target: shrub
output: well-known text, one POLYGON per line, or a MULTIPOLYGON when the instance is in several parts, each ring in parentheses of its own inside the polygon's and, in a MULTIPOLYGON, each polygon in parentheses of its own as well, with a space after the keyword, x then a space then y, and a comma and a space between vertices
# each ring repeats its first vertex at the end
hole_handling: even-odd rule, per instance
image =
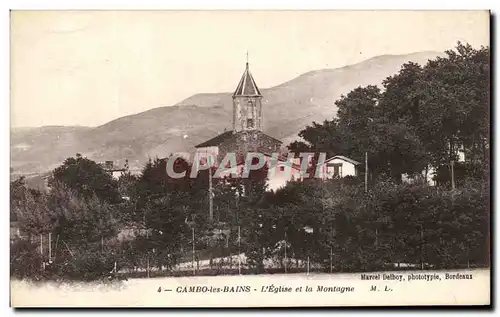
POLYGON ((19 279, 30 278, 36 279, 42 277, 42 258, 38 249, 38 245, 32 243, 28 240, 23 239, 19 239, 12 242, 10 246, 10 274, 11 276, 19 279))
POLYGON ((118 258, 111 252, 101 252, 98 245, 88 245, 85 249, 85 247, 75 250, 70 253, 66 252, 62 254, 53 265, 51 273, 59 278, 66 280, 89 281, 97 280, 105 278, 113 269, 114 263, 118 258))

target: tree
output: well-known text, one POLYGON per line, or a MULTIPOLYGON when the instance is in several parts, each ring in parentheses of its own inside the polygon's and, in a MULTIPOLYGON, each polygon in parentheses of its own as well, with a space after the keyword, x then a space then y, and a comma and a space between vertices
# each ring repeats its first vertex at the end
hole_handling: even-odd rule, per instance
POLYGON ((244 224, 241 229, 241 235, 245 242, 243 246, 243 250, 246 256, 248 265, 253 268, 254 268, 256 273, 263 273, 265 268, 264 265, 264 260, 268 258, 272 250, 271 249, 274 244, 270 239, 273 228, 272 213, 273 215, 272 209, 259 208, 258 206, 250 206, 246 205, 244 211, 241 216, 241 221, 244 224))
POLYGON ((384 91, 376 108, 376 116, 372 138, 374 143, 373 148, 378 150, 375 154, 379 163, 377 167, 380 171, 390 175, 397 181, 401 181, 401 174, 411 174, 420 173, 428 166, 429 162, 419 131, 420 114, 419 109, 419 97, 417 91, 417 85, 422 75, 422 67, 416 63, 408 62, 402 66, 401 70, 396 74, 387 78, 383 81, 384 91))
POLYGON ((97 163, 78 154, 75 157, 67 158, 62 165, 56 168, 49 179, 49 187, 53 186, 55 182, 59 182, 65 184, 68 188, 73 190, 83 197, 88 198, 95 195, 98 199, 112 204, 120 202, 121 198, 117 189, 117 182, 113 178, 111 174, 106 171, 97 163))
POLYGON ((382 83, 384 90, 379 103, 376 109, 377 115, 375 116, 385 118, 387 122, 394 123, 401 123, 413 127, 418 127, 420 119, 419 114, 419 100, 417 92, 417 83, 421 80, 422 72, 422 67, 418 64, 411 62, 403 64, 398 73, 385 79, 382 83))
MULTIPOLYGON (((264 166, 256 170, 249 171, 248 177, 236 180, 233 186, 236 190, 237 195, 236 220, 232 222, 241 226, 241 234, 245 242, 243 246, 247 260, 250 266, 255 268, 257 272, 263 272, 264 268, 264 260, 269 255, 271 244, 269 237, 269 233, 272 227, 272 211, 262 206, 263 200, 266 196, 268 169, 267 163, 264 166)), ((258 164, 257 158, 253 158, 252 165, 258 164)))
POLYGON ((319 153, 323 152, 330 156, 336 155, 343 152, 342 134, 336 118, 330 121, 326 120, 321 124, 314 122, 309 126, 299 132, 300 137, 307 142, 295 141, 289 145, 289 150, 295 153, 308 152, 319 153))
POLYGON ((47 195, 38 191, 33 189, 29 189, 25 187, 22 178, 11 183, 11 220, 16 219, 21 230, 31 235, 36 235, 51 232, 58 224, 58 218, 52 209, 49 208, 47 195))
POLYGON ((428 161, 424 147, 413 128, 405 123, 401 122, 395 123, 384 122, 383 119, 378 119, 373 125, 372 132, 370 139, 372 150, 370 153, 370 161, 372 161, 372 171, 377 175, 383 173, 391 176, 396 182, 401 182, 401 176, 406 173, 410 175, 417 174, 424 170, 428 165, 428 161))
POLYGON ((10 276, 22 279, 25 278, 39 278, 42 274, 41 269, 42 257, 38 249, 38 245, 30 242, 29 240, 20 239, 15 241, 11 244, 10 249, 10 276))
POLYGON ((489 59, 489 48, 482 47, 478 50, 474 49, 469 45, 458 42, 456 49, 446 51, 447 57, 439 57, 427 63, 417 83, 416 93, 419 104, 419 115, 418 134, 425 146, 434 168, 458 159, 457 152, 463 147, 469 159, 488 160, 489 138, 489 83, 490 72, 489 59))
POLYGON ((119 195, 120 193, 121 197, 127 197, 130 201, 130 197, 133 197, 135 194, 134 190, 137 182, 138 181, 138 177, 132 174, 128 171, 124 173, 122 173, 118 179, 118 184, 117 184, 119 195))
POLYGON ((224 177, 226 178, 213 179, 213 201, 216 221, 227 222, 231 223, 237 216, 233 214, 237 209, 238 184, 235 180, 228 177, 224 177))
POLYGON ((165 196, 152 198, 145 207, 146 216, 145 221, 146 228, 151 229, 151 235, 149 236, 150 246, 150 251, 153 251, 156 257, 158 267, 161 268, 167 261, 169 266, 175 265, 180 255, 181 244, 188 235, 189 230, 185 220, 185 213, 184 206, 176 202, 170 194, 165 196))
MULTIPOLYGON (((256 170, 249 171, 248 177, 241 179, 241 184, 243 188, 243 194, 240 198, 243 202, 252 205, 257 203, 264 195, 267 189, 268 174, 269 168, 267 164, 264 164, 264 166, 256 170)), ((253 165, 258 163, 258 159, 255 157, 252 161, 252 165, 253 165)))
POLYGON ((442 169, 458 159, 458 151, 463 148, 467 160, 472 160, 489 165, 489 48, 482 47, 478 50, 459 42, 455 50, 446 51, 447 56, 429 60, 424 67, 412 62, 405 63, 399 72, 383 81, 384 92, 375 86, 359 87, 342 96, 334 103, 338 107, 337 118, 320 124, 314 122, 299 133, 304 141, 297 141, 289 145, 291 151, 325 151, 328 155, 341 154, 362 162, 366 152, 369 157, 369 169, 374 179, 380 174, 390 175, 395 181, 401 181, 401 174, 419 174, 430 166, 442 169))
POLYGON ((17 221, 17 211, 24 202, 27 190, 28 190, 25 185, 24 176, 10 182, 10 221, 17 221))
POLYGON ((335 101, 335 104, 338 108, 337 115, 343 139, 344 149, 343 154, 359 161, 363 161, 366 151, 375 152, 371 146, 370 137, 372 134, 371 126, 376 114, 376 108, 381 95, 380 90, 377 86, 370 85, 366 87, 359 87, 353 90, 346 95, 342 95, 339 100, 335 101))
MULTIPOLYGON (((186 171, 186 177, 177 180, 170 178, 167 174, 166 169, 167 159, 156 159, 147 163, 137 181, 134 199, 136 203, 135 215, 134 219, 150 232, 147 237, 149 242, 142 245, 149 250, 140 250, 154 256, 157 261, 157 265, 160 267, 167 262, 169 266, 175 264, 180 255, 181 244, 185 242, 189 232, 186 221, 190 212, 190 202, 192 202, 190 188, 192 184, 189 178, 190 171, 186 171)), ((180 173, 179 169, 189 169, 188 163, 184 160, 179 158, 174 163, 174 170, 180 173)))
POLYGON ((59 235, 60 239, 72 244, 81 246, 93 243, 99 243, 103 240, 115 236, 117 232, 116 207, 105 201, 100 200, 96 195, 89 197, 83 197, 78 194, 76 190, 72 190, 62 183, 53 183, 49 194, 46 201, 46 208, 56 215, 57 219, 57 225, 52 229, 53 235, 59 235))
MULTIPOLYGON (((102 240, 116 235, 116 222, 113 216, 115 214, 113 205, 98 199, 95 195, 91 197, 83 197, 62 183, 54 182, 48 194, 21 188, 18 183, 13 185, 18 189, 14 192, 15 200, 13 207, 20 229, 29 234, 37 236, 41 234, 52 233, 58 242, 53 247, 53 261, 50 271, 65 278, 88 278, 100 276, 110 270, 96 271, 97 260, 104 265, 108 265, 103 262, 108 257, 102 250, 102 240)), ((29 268, 36 264, 41 265, 42 258, 39 257, 38 245, 25 245, 26 250, 22 252, 18 250, 13 253, 12 264, 15 268, 16 272, 20 270, 19 266, 25 266, 27 270, 32 272, 30 277, 35 277, 39 272, 29 268)), ((23 242, 18 242, 18 246, 23 246, 23 242)), ((44 258, 45 263, 48 258, 44 258)))
POLYGON ((121 175, 118 180, 118 191, 121 197, 122 197, 122 201, 119 206, 119 212, 117 216, 122 224, 129 224, 134 222, 134 218, 136 214, 136 193, 138 178, 137 176, 133 175, 129 172, 126 172, 121 175))

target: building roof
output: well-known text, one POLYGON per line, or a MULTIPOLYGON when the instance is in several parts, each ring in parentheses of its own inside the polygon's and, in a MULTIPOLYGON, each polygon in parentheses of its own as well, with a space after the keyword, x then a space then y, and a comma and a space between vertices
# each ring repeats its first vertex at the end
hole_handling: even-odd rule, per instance
POLYGON ((217 146, 224 142, 225 141, 233 137, 233 131, 231 130, 224 132, 211 139, 208 140, 195 146, 195 148, 206 147, 217 146))
POLYGON ((249 65, 250 64, 246 63, 246 68, 236 89, 233 95, 233 97, 240 96, 262 96, 249 70, 249 65))
POLYGON ((357 161, 344 156, 338 155, 335 156, 330 158, 325 161, 325 163, 326 163, 334 159, 339 159, 348 162, 352 164, 357 165, 361 164, 361 163, 357 161))
POLYGON ((270 136, 259 130, 244 131, 240 131, 236 133, 233 132, 233 130, 229 130, 220 134, 215 137, 195 146, 195 148, 209 147, 213 146, 217 146, 225 142, 226 141, 236 137, 240 134, 251 134, 259 136, 257 137, 262 137, 269 138, 276 142, 282 145, 282 141, 279 140, 270 136))

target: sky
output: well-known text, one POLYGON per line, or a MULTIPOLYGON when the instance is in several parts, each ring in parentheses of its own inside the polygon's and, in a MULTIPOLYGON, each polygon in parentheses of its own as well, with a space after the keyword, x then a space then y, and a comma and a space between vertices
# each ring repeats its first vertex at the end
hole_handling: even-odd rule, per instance
POLYGON ((422 51, 443 51, 454 47, 458 41, 466 42, 477 48, 489 44, 489 14, 483 11, 49 11, 11 11, 11 127, 32 127, 52 125, 98 126, 117 118, 163 106, 171 106, 196 93, 232 92, 236 87, 245 67, 247 52, 252 74, 261 89, 278 85, 309 71, 327 68, 335 68, 359 62, 375 56, 387 54, 404 54, 422 51))

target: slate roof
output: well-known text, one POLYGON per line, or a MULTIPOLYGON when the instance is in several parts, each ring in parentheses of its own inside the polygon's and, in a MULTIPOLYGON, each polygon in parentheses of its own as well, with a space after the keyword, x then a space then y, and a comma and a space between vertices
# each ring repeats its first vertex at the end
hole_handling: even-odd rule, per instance
POLYGON ((262 96, 249 70, 249 65, 250 64, 246 63, 246 68, 236 89, 233 95, 233 97, 240 96, 262 96))
POLYGON ((208 140, 195 146, 195 148, 204 147, 218 146, 219 145, 225 141, 233 137, 233 131, 231 130, 224 132, 211 139, 208 140))
POLYGON ((325 163, 326 163, 334 159, 340 159, 353 164, 356 165, 362 164, 361 163, 357 161, 344 156, 339 155, 335 155, 337 156, 332 157, 325 161, 325 163))
POLYGON ((197 148, 206 147, 217 146, 232 138, 234 138, 239 134, 252 134, 257 135, 260 137, 266 137, 271 139, 280 144, 283 142, 279 140, 268 135, 261 131, 257 130, 245 131, 241 131, 233 134, 233 130, 229 130, 220 134, 215 137, 197 145, 194 147, 197 148))

